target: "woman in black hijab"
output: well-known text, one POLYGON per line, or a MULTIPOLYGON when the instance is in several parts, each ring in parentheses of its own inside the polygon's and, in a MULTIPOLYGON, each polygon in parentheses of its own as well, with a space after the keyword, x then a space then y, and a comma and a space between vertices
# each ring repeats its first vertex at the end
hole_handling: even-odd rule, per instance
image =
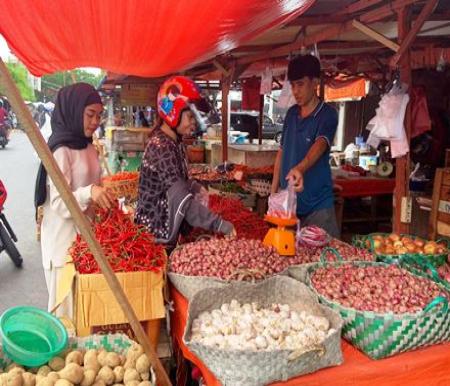
MULTIPOLYGON (((48 144, 78 203, 85 214, 89 216, 93 214, 92 204, 94 203, 107 209, 113 205, 113 198, 109 192, 101 186, 101 169, 96 150, 92 143, 92 136, 100 123, 103 107, 99 94, 91 85, 84 83, 78 83, 61 89, 58 94, 54 111, 51 119, 52 133, 48 140, 48 144)), ((73 220, 59 193, 41 163, 36 183, 35 198, 35 205, 43 207, 43 216, 41 228, 41 244, 43 263, 46 281, 49 293, 48 310, 53 310, 56 305, 56 288, 62 268, 65 264, 68 249, 75 239, 77 231, 73 220)), ((65 301, 58 309, 58 315, 66 315, 71 316, 72 308, 71 295, 65 301)))

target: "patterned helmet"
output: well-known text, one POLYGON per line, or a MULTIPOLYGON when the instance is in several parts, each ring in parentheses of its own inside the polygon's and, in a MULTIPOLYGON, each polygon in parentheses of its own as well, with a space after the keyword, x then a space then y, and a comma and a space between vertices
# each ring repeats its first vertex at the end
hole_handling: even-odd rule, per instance
POLYGON ((194 111, 197 110, 208 112, 208 104, 201 94, 200 88, 189 78, 182 76, 173 76, 165 81, 160 88, 157 99, 158 111, 161 118, 172 128, 176 128, 179 124, 182 111, 186 109, 190 109, 194 111))

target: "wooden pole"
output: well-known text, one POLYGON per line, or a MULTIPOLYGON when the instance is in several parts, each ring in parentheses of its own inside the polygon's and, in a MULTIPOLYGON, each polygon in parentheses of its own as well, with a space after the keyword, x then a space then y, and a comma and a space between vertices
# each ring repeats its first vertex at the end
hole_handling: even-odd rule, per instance
POLYGON ((229 120, 229 93, 231 85, 231 78, 223 75, 221 84, 222 92, 222 106, 221 110, 222 116, 222 161, 224 162, 228 160, 228 142, 229 120))
POLYGON ((154 369, 160 385, 167 386, 172 385, 166 373, 155 352, 150 345, 144 330, 136 316, 115 274, 112 270, 96 238, 88 220, 80 208, 65 178, 57 164, 40 131, 37 127, 33 119, 9 73, 3 61, 0 58, 0 87, 2 91, 6 96, 43 164, 61 196, 82 236, 86 241, 118 303, 121 307, 129 322, 139 342, 143 347, 154 369))
POLYGON ((263 128, 264 118, 264 109, 265 95, 263 94, 264 95, 260 95, 259 117, 258 136, 258 144, 261 145, 262 145, 263 128))
MULTIPOLYGON (((401 210, 403 198, 409 198, 409 184, 410 162, 410 158, 409 153, 404 156, 396 159, 396 181, 394 195, 394 217, 393 228, 395 233, 409 233, 410 224, 401 222, 401 210)), ((407 6, 398 11, 398 40, 401 45, 403 40, 407 35, 411 24, 411 15, 407 6)), ((410 53, 409 48, 404 54, 400 63, 400 78, 402 82, 407 84, 410 91, 412 87, 412 79, 410 53)), ((410 144, 411 132, 411 111, 410 104, 408 104, 405 115, 404 125, 408 142, 410 144)))
MULTIPOLYGON (((408 29, 405 34, 401 40, 401 45, 396 54, 392 58, 390 62, 390 67, 395 67, 401 59, 405 52, 409 52, 410 47, 417 35, 420 31, 425 22, 431 14, 435 9, 437 5, 439 0, 428 0, 419 15, 412 28, 411 29, 411 24, 409 21, 408 29)), ((399 37, 400 40, 400 34, 399 37)))

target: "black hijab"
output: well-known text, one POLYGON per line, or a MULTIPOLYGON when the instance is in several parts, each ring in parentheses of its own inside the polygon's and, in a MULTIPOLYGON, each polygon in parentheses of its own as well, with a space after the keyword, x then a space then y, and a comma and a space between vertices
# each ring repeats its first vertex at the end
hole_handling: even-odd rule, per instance
MULTIPOLYGON (((102 103, 100 96, 93 86, 86 83, 79 83, 61 88, 57 96, 54 110, 52 114, 51 121, 52 133, 48 140, 48 145, 52 153, 59 148, 65 146, 71 149, 79 150, 84 149, 92 142, 92 138, 87 138, 84 133, 84 110, 87 105, 98 103, 102 103)), ((41 162, 38 172, 35 189, 35 207, 41 206, 45 203, 47 195, 46 183, 47 173, 41 162)))

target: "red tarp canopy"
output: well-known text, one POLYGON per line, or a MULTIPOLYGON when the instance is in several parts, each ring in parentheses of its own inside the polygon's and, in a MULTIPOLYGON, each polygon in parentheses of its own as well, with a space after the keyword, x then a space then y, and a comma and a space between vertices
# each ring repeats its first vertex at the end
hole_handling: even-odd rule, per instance
POLYGON ((307 10, 316 0, 152 0, 3 0, 0 14, 0 31, 14 53, 34 75, 39 76, 53 72, 87 66, 96 67, 116 72, 149 77, 161 76, 182 70, 239 46, 267 29, 286 22, 307 10))

